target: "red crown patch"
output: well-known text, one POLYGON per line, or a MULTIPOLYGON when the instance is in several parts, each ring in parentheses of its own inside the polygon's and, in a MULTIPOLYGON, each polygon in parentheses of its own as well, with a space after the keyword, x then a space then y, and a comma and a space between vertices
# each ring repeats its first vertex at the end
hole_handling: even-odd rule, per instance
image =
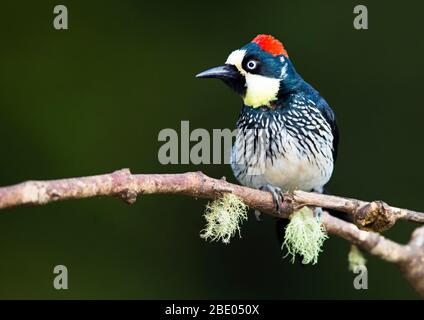
POLYGON ((288 54, 283 45, 281 42, 270 35, 260 34, 255 37, 252 41, 253 42, 259 45, 261 49, 275 56, 279 55, 283 55, 288 58, 288 54))

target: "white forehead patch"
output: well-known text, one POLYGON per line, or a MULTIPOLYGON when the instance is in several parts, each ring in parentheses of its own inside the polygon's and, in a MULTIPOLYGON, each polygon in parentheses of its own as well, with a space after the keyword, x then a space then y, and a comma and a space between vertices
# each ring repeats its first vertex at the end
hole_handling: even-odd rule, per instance
POLYGON ((245 74, 245 71, 243 70, 241 65, 243 60, 246 53, 246 50, 240 50, 240 49, 232 52, 228 57, 225 63, 228 64, 230 64, 236 66, 239 71, 243 74, 245 74))

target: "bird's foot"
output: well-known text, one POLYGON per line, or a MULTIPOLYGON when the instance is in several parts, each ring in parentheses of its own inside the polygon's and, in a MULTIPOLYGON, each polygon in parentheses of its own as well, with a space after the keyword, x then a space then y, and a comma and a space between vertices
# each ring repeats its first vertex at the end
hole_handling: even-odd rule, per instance
POLYGON ((262 221, 261 214, 262 216, 262 212, 258 210, 255 210, 254 212, 256 219, 258 222, 262 221))
POLYGON ((323 211, 321 207, 315 207, 313 211, 315 219, 316 217, 318 221, 321 221, 321 219, 323 211))
POLYGON ((267 184, 268 185, 261 186, 259 189, 263 191, 267 191, 271 193, 273 198, 275 209, 278 213, 281 213, 281 209, 282 209, 280 204, 284 201, 283 194, 281 188, 277 187, 267 184))

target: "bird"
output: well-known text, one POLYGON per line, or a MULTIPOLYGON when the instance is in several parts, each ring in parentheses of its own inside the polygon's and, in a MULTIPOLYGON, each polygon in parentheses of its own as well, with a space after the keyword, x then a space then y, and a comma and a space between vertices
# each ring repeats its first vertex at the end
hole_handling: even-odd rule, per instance
MULTIPOLYGON (((236 124, 237 133, 231 156, 231 166, 235 177, 242 185, 270 192, 273 198, 276 211, 280 213, 284 192, 298 190, 323 193, 324 187, 331 178, 337 156, 339 137, 339 132, 334 111, 316 89, 302 78, 295 68, 283 44, 271 35, 259 34, 249 43, 230 53, 224 65, 211 68, 196 75, 197 78, 215 78, 220 79, 243 99, 243 105, 236 124)), ((320 207, 313 211, 319 218, 323 212, 320 207)), ((256 212, 258 218, 260 212, 256 212)))

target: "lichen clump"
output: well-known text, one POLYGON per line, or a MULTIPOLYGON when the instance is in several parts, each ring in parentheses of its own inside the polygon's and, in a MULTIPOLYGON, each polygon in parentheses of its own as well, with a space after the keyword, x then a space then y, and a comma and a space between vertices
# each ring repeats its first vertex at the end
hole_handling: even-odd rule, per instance
POLYGON ((356 245, 351 245, 351 247, 350 251, 348 255, 349 269, 349 271, 356 273, 359 268, 362 267, 366 266, 366 260, 362 253, 356 245))
POLYGON ((240 227, 243 221, 247 220, 247 215, 248 207, 244 204, 242 200, 235 195, 230 193, 226 193, 221 197, 208 204, 205 211, 204 216, 206 220, 206 227, 200 232, 200 237, 206 240, 213 241, 221 241, 225 244, 229 243, 231 238, 238 232, 241 238, 240 227))
POLYGON ((322 246, 324 242, 328 237, 325 229, 318 217, 313 216, 313 211, 307 207, 303 207, 303 208, 293 213, 290 218, 290 222, 287 226, 285 232, 285 238, 282 246, 282 250, 287 249, 287 255, 292 255, 292 259, 293 264, 297 253, 303 257, 302 262, 304 264, 310 264, 308 263, 317 264, 319 254, 322 250, 322 246))

